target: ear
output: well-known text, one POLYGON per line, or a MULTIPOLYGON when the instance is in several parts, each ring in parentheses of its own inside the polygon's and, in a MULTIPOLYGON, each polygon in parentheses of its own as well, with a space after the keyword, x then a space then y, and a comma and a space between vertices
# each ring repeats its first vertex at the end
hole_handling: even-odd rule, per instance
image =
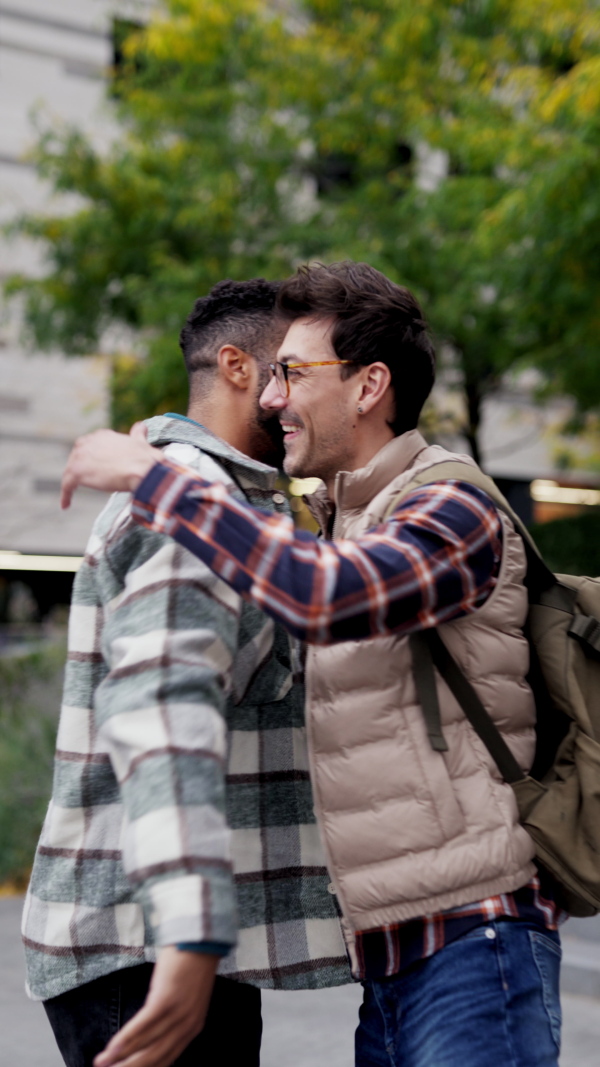
POLYGON ((255 371, 255 362, 253 357, 248 353, 234 345, 223 345, 218 352, 217 361, 219 372, 224 380, 236 388, 243 390, 248 389, 252 382, 255 371))
POLYGON ((357 402, 362 409, 362 414, 367 414, 380 404, 383 399, 391 398, 391 374, 387 365, 381 362, 376 362, 365 367, 363 372, 360 376, 360 390, 357 402))

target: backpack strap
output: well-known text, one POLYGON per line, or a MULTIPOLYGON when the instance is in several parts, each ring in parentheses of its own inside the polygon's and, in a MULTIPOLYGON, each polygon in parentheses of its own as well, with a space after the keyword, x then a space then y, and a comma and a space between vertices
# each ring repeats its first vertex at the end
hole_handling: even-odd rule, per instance
POLYGON ((530 600, 536 602, 543 591, 556 584, 556 578, 543 560, 531 535, 521 520, 511 507, 492 479, 479 469, 459 460, 450 460, 430 466, 421 471, 393 497, 386 510, 382 520, 389 519, 404 498, 416 489, 422 486, 449 480, 464 482, 482 490, 491 498, 495 505, 509 517, 523 540, 527 563, 526 585, 530 595, 530 600))
POLYGON ((412 659, 412 668, 417 694, 425 722, 427 732, 431 746, 434 751, 448 751, 448 746, 443 734, 441 726, 441 720, 434 665, 427 637, 429 631, 419 631, 409 635, 409 643, 412 659))
MULTIPOLYGON (((473 728, 483 742, 496 763, 503 778, 507 783, 512 784, 523 780, 526 776, 519 765, 482 703, 479 697, 443 642, 436 629, 430 629, 411 636, 419 637, 421 646, 429 657, 431 666, 435 666, 447 684, 473 728)), ((414 674, 418 697, 428 726, 431 720, 431 694, 428 688, 421 685, 419 672, 415 670, 414 674)), ((437 692, 434 699, 437 706, 437 692)), ((433 683, 435 688, 435 677, 433 683)))
POLYGON ((570 636, 577 638, 588 656, 596 659, 600 658, 600 621, 594 617, 577 613, 573 615, 573 618, 568 632, 570 636))
MULTIPOLYGON (((416 690, 432 748, 437 751, 448 750, 442 733, 438 698, 433 667, 437 668, 469 721, 495 761, 504 780, 510 784, 523 780, 525 776, 473 687, 445 645, 436 629, 428 629, 411 635, 410 641, 416 690)), ((509 517, 522 539, 527 561, 526 584, 531 602, 559 601, 564 611, 572 605, 572 591, 561 586, 542 558, 529 532, 493 481, 478 468, 457 460, 448 460, 431 466, 421 471, 395 495, 385 512, 384 520, 390 518, 403 499, 420 486, 446 481, 458 481, 472 485, 486 493, 498 508, 509 517)))

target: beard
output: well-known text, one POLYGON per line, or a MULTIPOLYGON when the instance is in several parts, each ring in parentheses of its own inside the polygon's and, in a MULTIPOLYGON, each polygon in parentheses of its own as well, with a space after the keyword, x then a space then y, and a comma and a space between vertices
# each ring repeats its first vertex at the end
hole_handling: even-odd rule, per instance
POLYGON ((264 364, 259 364, 259 378, 257 391, 255 397, 255 415, 251 441, 251 455, 259 461, 276 468, 282 471, 285 454, 283 430, 277 413, 271 412, 260 406, 259 399, 270 378, 269 368, 264 364))
POLYGON ((267 412, 257 404, 256 415, 251 442, 252 446, 251 455, 255 458, 264 463, 282 470, 285 453, 283 431, 278 416, 267 412))

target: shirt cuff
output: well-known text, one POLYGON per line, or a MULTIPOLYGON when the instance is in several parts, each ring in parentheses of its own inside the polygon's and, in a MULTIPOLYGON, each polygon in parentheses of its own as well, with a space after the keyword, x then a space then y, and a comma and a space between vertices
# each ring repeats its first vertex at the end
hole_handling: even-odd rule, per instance
POLYGON ((202 942, 193 942, 179 943, 176 947, 181 951, 187 951, 196 952, 224 957, 230 952, 232 945, 222 942, 200 941, 202 942))

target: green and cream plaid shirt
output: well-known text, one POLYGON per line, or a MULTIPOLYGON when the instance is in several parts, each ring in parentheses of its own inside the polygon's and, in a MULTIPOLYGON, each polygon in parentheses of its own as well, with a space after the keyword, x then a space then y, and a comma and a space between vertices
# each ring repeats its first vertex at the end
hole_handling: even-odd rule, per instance
MULTIPOLYGON (((50 998, 112 971, 154 959, 154 946, 195 941, 223 942, 235 946, 219 967, 221 974, 267 988, 316 988, 351 980, 315 820, 308 771, 301 686, 292 683, 290 640, 282 628, 242 599, 193 555, 164 535, 143 529, 131 521, 129 495, 113 496, 95 524, 73 591, 63 703, 58 733, 53 794, 36 854, 23 920, 28 992, 35 999, 50 998)), ((149 440, 205 478, 224 481, 241 498, 270 512, 286 510, 285 498, 273 490, 275 471, 249 459, 190 420, 160 416, 149 421, 149 440)))

